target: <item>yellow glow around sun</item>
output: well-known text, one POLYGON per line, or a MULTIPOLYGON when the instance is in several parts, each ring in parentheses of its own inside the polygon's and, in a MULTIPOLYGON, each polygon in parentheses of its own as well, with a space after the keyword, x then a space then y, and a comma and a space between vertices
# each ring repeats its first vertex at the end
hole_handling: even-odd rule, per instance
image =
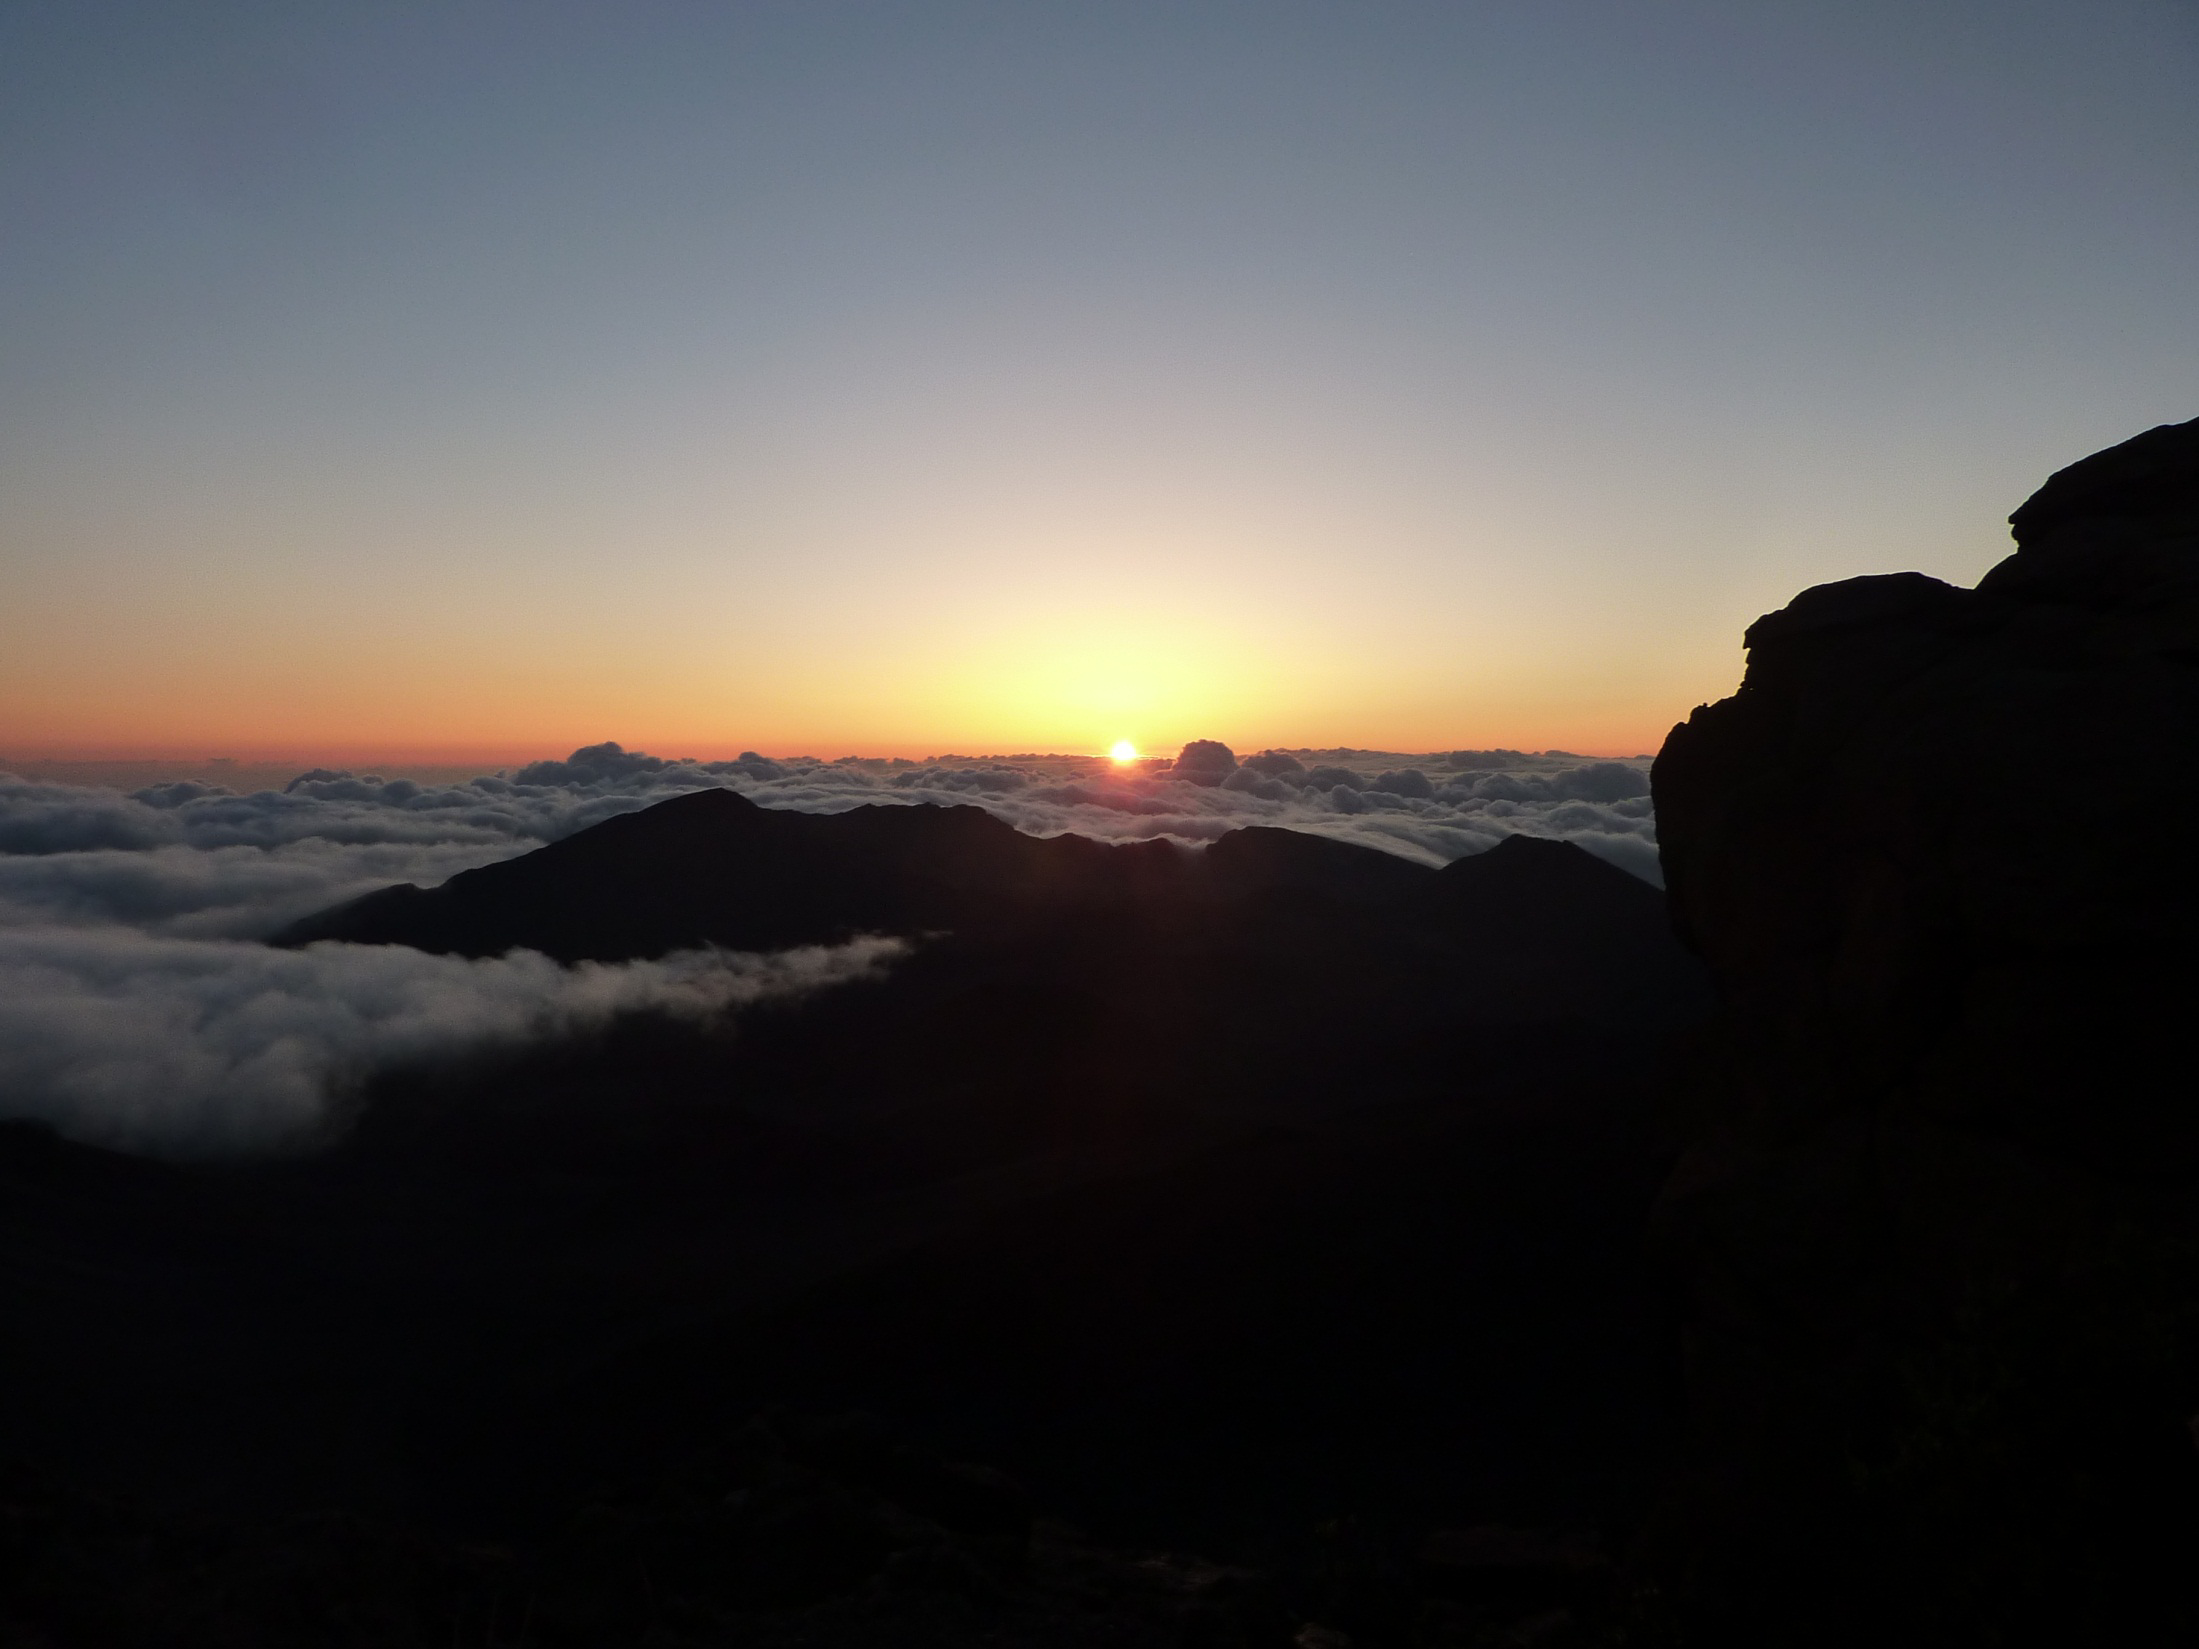
POLYGON ((1134 744, 1128 740, 1120 740, 1113 744, 1109 753, 1114 762, 1125 765, 1135 762, 1138 758, 1138 752, 1134 744))

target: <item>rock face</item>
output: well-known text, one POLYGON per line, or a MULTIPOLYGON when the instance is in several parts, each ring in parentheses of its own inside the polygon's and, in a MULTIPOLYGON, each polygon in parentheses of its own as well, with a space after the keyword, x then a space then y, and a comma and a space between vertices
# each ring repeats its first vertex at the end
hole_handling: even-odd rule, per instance
POLYGON ((2059 472, 2011 518, 2020 549, 1969 591, 1911 572, 1815 587, 1751 627, 1744 685, 1672 731, 1652 775, 1673 921, 1714 976, 1723 1006, 1680 1086, 1685 1153, 1660 1205, 1659 1235, 1684 1293, 1696 1438, 1693 1468, 1651 1550, 1665 1586, 1693 1599, 1705 1622, 1781 1621, 1791 1641, 1907 1641, 2199 1641, 2199 1457, 2188 1424, 2199 1406, 2192 1229, 2199 1202, 2199 1090, 2192 1059, 2199 860, 2180 836, 2199 784, 2199 421, 2156 429, 2059 472))

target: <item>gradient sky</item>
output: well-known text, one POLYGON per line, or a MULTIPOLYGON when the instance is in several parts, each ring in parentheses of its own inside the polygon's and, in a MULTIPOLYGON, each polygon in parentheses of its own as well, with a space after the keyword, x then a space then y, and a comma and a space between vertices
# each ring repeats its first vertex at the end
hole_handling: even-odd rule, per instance
POLYGON ((2199 415, 2199 8, 2185 0, 1233 5, 24 4, 0 13, 0 755, 189 752, 525 756, 605 737, 669 753, 1100 749, 1112 741, 1646 751, 1689 706, 1732 688, 1744 624, 1811 582, 1910 566, 1968 583, 2007 550, 2004 517, 2052 468, 2155 423, 2199 415))

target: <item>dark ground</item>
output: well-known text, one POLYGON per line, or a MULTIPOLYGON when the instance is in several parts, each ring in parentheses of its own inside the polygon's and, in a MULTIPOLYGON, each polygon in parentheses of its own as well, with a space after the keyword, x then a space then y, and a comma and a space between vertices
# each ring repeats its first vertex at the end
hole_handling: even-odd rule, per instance
POLYGON ((773 887, 708 888, 723 859, 773 864, 751 818, 690 797, 475 877, 475 911, 430 910, 419 937, 442 948, 500 949, 480 909, 558 912, 564 955, 646 955, 698 937, 741 943, 762 908, 780 944, 875 930, 931 934, 893 974, 705 1032, 647 1019, 495 1066, 384 1077, 337 1146, 297 1161, 188 1166, 121 1159, 12 1127, 0 1147, 0 1413, 17 1469, 5 1514, 16 1642, 194 1642, 1282 1642, 1315 1618, 1368 1642, 1469 1642, 1485 1623, 1570 1610, 1551 1642, 1597 1629, 1589 1575, 1641 1517, 1677 1437, 1677 1359, 1643 1258, 1642 1229, 1670 1156, 1652 1121, 1661 1043, 1702 1001, 1653 891, 1570 849, 1491 854, 1454 876, 1303 838, 1196 855, 1073 844, 1024 865, 1008 895, 983 870, 995 822, 965 810, 914 810, 838 828, 945 833, 847 849, 895 874, 851 883, 809 839, 773 887), (654 882, 590 905, 604 863, 654 882), (637 932, 633 913, 655 908, 679 931, 637 932), (1428 1536, 1495 1524, 1524 1535, 1428 1536))

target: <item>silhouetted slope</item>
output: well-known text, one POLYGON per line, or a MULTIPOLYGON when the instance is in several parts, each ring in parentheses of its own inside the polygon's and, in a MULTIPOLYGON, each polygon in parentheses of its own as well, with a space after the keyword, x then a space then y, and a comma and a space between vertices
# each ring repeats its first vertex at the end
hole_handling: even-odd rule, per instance
POLYGON ((1162 844, 1112 850, 1078 837, 1029 838, 976 807, 865 807, 834 815, 766 810, 727 790, 704 790, 621 816, 509 862, 460 874, 438 889, 391 888, 295 925, 278 942, 333 938, 482 956, 524 946, 567 961, 627 959, 707 943, 751 950, 830 942, 856 933, 990 927, 1031 909, 1117 894, 1147 877, 1166 881, 1170 851, 1162 844))
POLYGON ((1289 829, 1250 827, 1229 832, 1202 851, 1203 878, 1217 896, 1240 898, 1291 893, 1341 906, 1394 907, 1426 895, 1430 874, 1426 867, 1393 855, 1289 829))
POLYGON ((1640 1024, 1690 1012, 1703 1002, 1694 966, 1671 939, 1656 890, 1569 844, 1517 838, 1438 872, 1385 853, 1304 833, 1262 828, 1233 831, 1203 850, 1160 841, 1111 847, 1074 836, 1029 838, 977 808, 874 806, 828 815, 765 810, 727 791, 703 791, 617 818, 515 860, 460 874, 438 889, 390 888, 294 924, 277 943, 338 939, 486 956, 523 946, 566 960, 638 958, 705 943, 746 950, 831 942, 859 933, 950 936, 963 945, 1022 947, 1035 979, 1075 964, 1149 970, 1154 981, 1191 967, 1204 977, 1179 989, 1228 996, 1317 972, 1335 990, 1351 991, 1372 980, 1419 998, 1437 990, 1453 1011, 1484 1019, 1640 1024))
MULTIPOLYGON (((975 808, 877 807, 819 817, 704 791, 426 890, 390 890, 297 925, 288 942, 335 938, 492 955, 523 944, 567 959, 648 956, 702 942, 749 949, 897 932, 912 946, 882 977, 748 1010, 713 1028, 636 1015, 600 1034, 449 1069, 387 1072, 357 1097, 352 1130, 319 1157, 204 1168, 125 1162, 18 1130, 0 1142, 0 1395, 9 1446, 74 1483, 248 1524, 237 1561, 288 1539, 251 1520, 336 1504, 456 1538, 521 1540, 539 1574, 560 1568, 568 1534, 606 1563, 571 1603, 632 1622, 634 1575, 706 1593, 781 1548, 832 1571, 832 1596, 860 1595, 887 1562, 963 1560, 865 1487, 777 1486, 843 1522, 797 1530, 731 1510, 726 1479, 630 1552, 580 1509, 605 1482, 627 1482, 630 1515, 757 1408, 869 1406, 928 1445, 1027 1477, 1042 1506, 1135 1541, 1192 1536, 1282 1562, 1341 1514, 1388 1550, 1436 1521, 1505 1516, 1587 1525, 1631 1515, 1672 1431, 1661 1342, 1641 1289, 1637 1233, 1669 1159, 1649 1119, 1658 1048, 1707 1001, 1699 968, 1656 918, 1656 891, 1566 845, 1515 843, 1445 872, 1321 837, 1248 829, 1203 848, 1027 838, 975 808), (705 1527, 746 1555, 682 1570, 705 1527)), ((311 1561, 333 1563, 404 1558, 346 1536, 311 1561)), ((68 1550, 66 1495, 39 1527, 68 1550)), ((228 1572, 191 1572, 193 1595, 222 1593, 228 1572)))
POLYGON ((1661 1225, 1690 1300, 1698 1469, 1675 1508, 1669 1562, 1746 1641, 2159 1643, 2199 1641, 2199 1460, 2187 1422, 2199 1405, 2199 1117, 2188 1073, 2199 871, 2175 827, 2199 801, 2199 422, 2160 428, 2060 472, 2012 517, 2021 548, 1968 591, 1911 572, 1818 587, 1752 626, 1743 686, 1673 730, 1653 773, 1674 920, 1715 975, 1724 1011, 1685 1096, 1692 1144, 1665 1196, 1661 1225))
POLYGON ((1078 836, 1030 838, 977 807, 875 805, 829 815, 767 810, 729 791, 707 789, 616 818, 512 861, 460 874, 433 891, 404 884, 298 922, 276 941, 294 945, 328 937, 482 956, 521 945, 566 960, 617 960, 705 943, 750 950, 830 942, 858 933, 986 932, 1100 907, 1137 905, 1157 916, 1179 906, 1252 900, 1287 892, 1338 909, 1392 905, 1425 888, 1431 872, 1392 855, 1319 837, 1268 828, 1234 832, 1204 854, 1160 841, 1110 847, 1078 836))
POLYGON ((1499 928, 1524 936, 1531 933, 1568 943, 1595 941, 1622 943, 1638 949, 1649 933, 1667 925, 1660 891, 1571 843, 1514 835, 1487 852, 1458 859, 1437 872, 1434 887, 1422 895, 1442 923, 1456 930, 1499 928))
POLYGON ((1662 892, 1571 843, 1514 835, 1485 853, 1458 860, 1443 868, 1421 900, 1419 921, 1474 963, 1458 981, 1461 1017, 1649 1025, 1685 1023, 1706 1010, 1701 980, 1692 970, 1673 966, 1674 939, 1662 892))

